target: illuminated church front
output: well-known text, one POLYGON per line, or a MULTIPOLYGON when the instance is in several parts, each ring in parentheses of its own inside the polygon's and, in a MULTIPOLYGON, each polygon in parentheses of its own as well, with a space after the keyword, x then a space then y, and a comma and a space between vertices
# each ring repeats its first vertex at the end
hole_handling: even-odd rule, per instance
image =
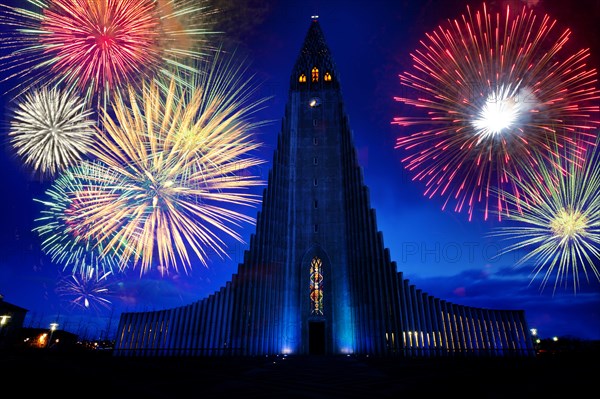
POLYGON ((433 297, 412 285, 397 268, 377 228, 375 210, 370 207, 369 192, 364 182, 343 102, 337 71, 318 20, 313 19, 291 75, 289 96, 260 211, 257 215, 256 229, 237 271, 227 283, 208 297, 185 306, 155 311, 123 313, 120 318, 114 354, 118 356, 195 356, 297 354, 344 354, 426 356, 465 354, 495 355, 533 355, 533 344, 523 311, 489 309, 464 306, 433 297))

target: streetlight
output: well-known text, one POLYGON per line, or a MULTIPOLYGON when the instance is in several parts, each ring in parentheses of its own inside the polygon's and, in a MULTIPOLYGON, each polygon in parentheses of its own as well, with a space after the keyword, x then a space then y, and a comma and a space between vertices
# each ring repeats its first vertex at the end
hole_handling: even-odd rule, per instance
POLYGON ((531 328, 530 331, 532 336, 535 337, 538 335, 538 331, 537 328, 531 328))
POLYGON ((3 342, 2 344, 3 336, 4 336, 9 334, 8 330, 10 330, 11 329, 7 328, 6 332, 4 327, 8 324, 11 317, 10 315, 0 315, 0 346, 2 346, 3 342))
POLYGON ((54 332, 57 328, 59 324, 55 322, 50 324, 50 334, 47 346, 51 346, 52 337, 54 332))
POLYGON ((2 327, 8 323, 8 319, 12 318, 11 317, 10 315, 1 315, 0 318, 0 327, 2 327))
POLYGON ((534 349, 536 352, 539 351, 541 341, 538 335, 538 329, 536 328, 530 328, 530 331, 534 346, 534 349))

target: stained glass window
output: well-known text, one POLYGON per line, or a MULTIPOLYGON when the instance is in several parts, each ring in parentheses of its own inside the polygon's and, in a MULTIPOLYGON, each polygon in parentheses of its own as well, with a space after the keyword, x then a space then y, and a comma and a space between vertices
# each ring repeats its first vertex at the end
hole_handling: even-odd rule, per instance
POLYGON ((306 81, 306 75, 302 74, 299 77, 299 82, 301 83, 305 83, 306 81))
POLYGON ((312 70, 312 82, 317 82, 319 78, 319 72, 317 68, 315 66, 312 70))
POLYGON ((311 262, 310 269, 310 287, 311 309, 311 313, 318 315, 323 315, 323 286, 322 263, 321 259, 317 257, 314 257, 311 262))
POLYGON ((328 72, 326 72, 324 76, 324 81, 328 82, 332 80, 332 77, 330 73, 328 72))

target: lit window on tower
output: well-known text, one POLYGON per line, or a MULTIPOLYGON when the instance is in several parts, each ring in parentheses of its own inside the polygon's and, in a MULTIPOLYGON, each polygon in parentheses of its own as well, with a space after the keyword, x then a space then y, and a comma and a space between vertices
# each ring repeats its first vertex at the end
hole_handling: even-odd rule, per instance
POLYGON ((317 68, 315 67, 313 67, 312 72, 312 82, 317 82, 319 78, 319 72, 317 68))
POLYGON ((308 80, 307 79, 305 74, 301 74, 299 77, 299 83, 304 83, 308 80))
POLYGON ((320 258, 314 257, 311 262, 310 269, 310 289, 311 309, 311 313, 318 315, 323 315, 323 296, 322 283, 323 279, 322 270, 322 262, 320 258))
POLYGON ((330 82, 332 80, 332 76, 331 75, 329 72, 326 72, 324 76, 324 81, 326 82, 330 82))

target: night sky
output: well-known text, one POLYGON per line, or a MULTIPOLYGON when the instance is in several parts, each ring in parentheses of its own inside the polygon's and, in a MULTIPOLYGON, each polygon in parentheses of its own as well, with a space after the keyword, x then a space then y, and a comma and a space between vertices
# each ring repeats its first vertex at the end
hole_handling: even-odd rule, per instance
MULTIPOLYGON (((536 327, 542 337, 571 336, 586 339, 600 339, 600 284, 597 280, 583 281, 576 294, 571 287, 552 290, 552 283, 540 292, 540 280, 531 280, 531 266, 512 267, 524 253, 497 256, 505 244, 490 236, 490 232, 501 223, 493 218, 486 220, 478 214, 469 222, 467 214, 442 209, 444 197, 423 197, 424 186, 402 168, 403 151, 394 148, 397 137, 406 133, 401 126, 391 124, 393 118, 411 110, 395 101, 393 97, 406 94, 397 75, 412 67, 410 55, 424 36, 449 18, 458 18, 465 12, 467 3, 478 9, 482 3, 456 0, 423 1, 343 0, 316 1, 246 1, 244 6, 231 6, 234 2, 220 1, 226 8, 220 28, 229 47, 248 57, 250 68, 260 85, 257 95, 271 98, 256 118, 273 121, 256 132, 258 140, 265 144, 258 155, 267 161, 260 173, 266 179, 287 99, 290 75, 313 16, 317 15, 337 67, 346 109, 378 224, 392 258, 410 282, 431 295, 462 305, 500 309, 524 309, 530 327, 536 327)), ((230 260, 212 259, 207 268, 196 262, 190 273, 162 276, 156 271, 140 277, 138 270, 131 270, 110 282, 110 308, 73 308, 68 298, 56 294, 57 281, 68 274, 41 252, 39 237, 31 231, 40 209, 33 199, 42 197, 49 184, 36 178, 21 164, 7 140, 8 127, 12 114, 11 96, 3 95, 2 102, 0 174, 2 181, 0 243, 0 292, 6 301, 28 309, 25 326, 44 327, 56 321, 66 330, 95 338, 115 329, 121 312, 157 310, 190 304, 216 291, 228 281, 243 258, 247 245, 228 240, 230 260)), ((569 27, 573 32, 569 45, 576 49, 591 48, 591 63, 597 70, 600 65, 600 45, 597 27, 600 22, 600 0, 568 2, 557 0, 522 1, 512 0, 509 4, 516 7, 529 6, 541 15, 547 13, 557 21, 559 30, 569 27)), ((240 232, 247 241, 254 230, 254 226, 245 226, 240 232)), ((16 82, 9 80, 2 83, 2 94, 16 82)), ((0 0, 4 4, 23 5, 26 1, 0 0)), ((495 8, 508 2, 491 0, 488 5, 495 8)), ((252 216, 257 208, 248 211, 252 216)))

